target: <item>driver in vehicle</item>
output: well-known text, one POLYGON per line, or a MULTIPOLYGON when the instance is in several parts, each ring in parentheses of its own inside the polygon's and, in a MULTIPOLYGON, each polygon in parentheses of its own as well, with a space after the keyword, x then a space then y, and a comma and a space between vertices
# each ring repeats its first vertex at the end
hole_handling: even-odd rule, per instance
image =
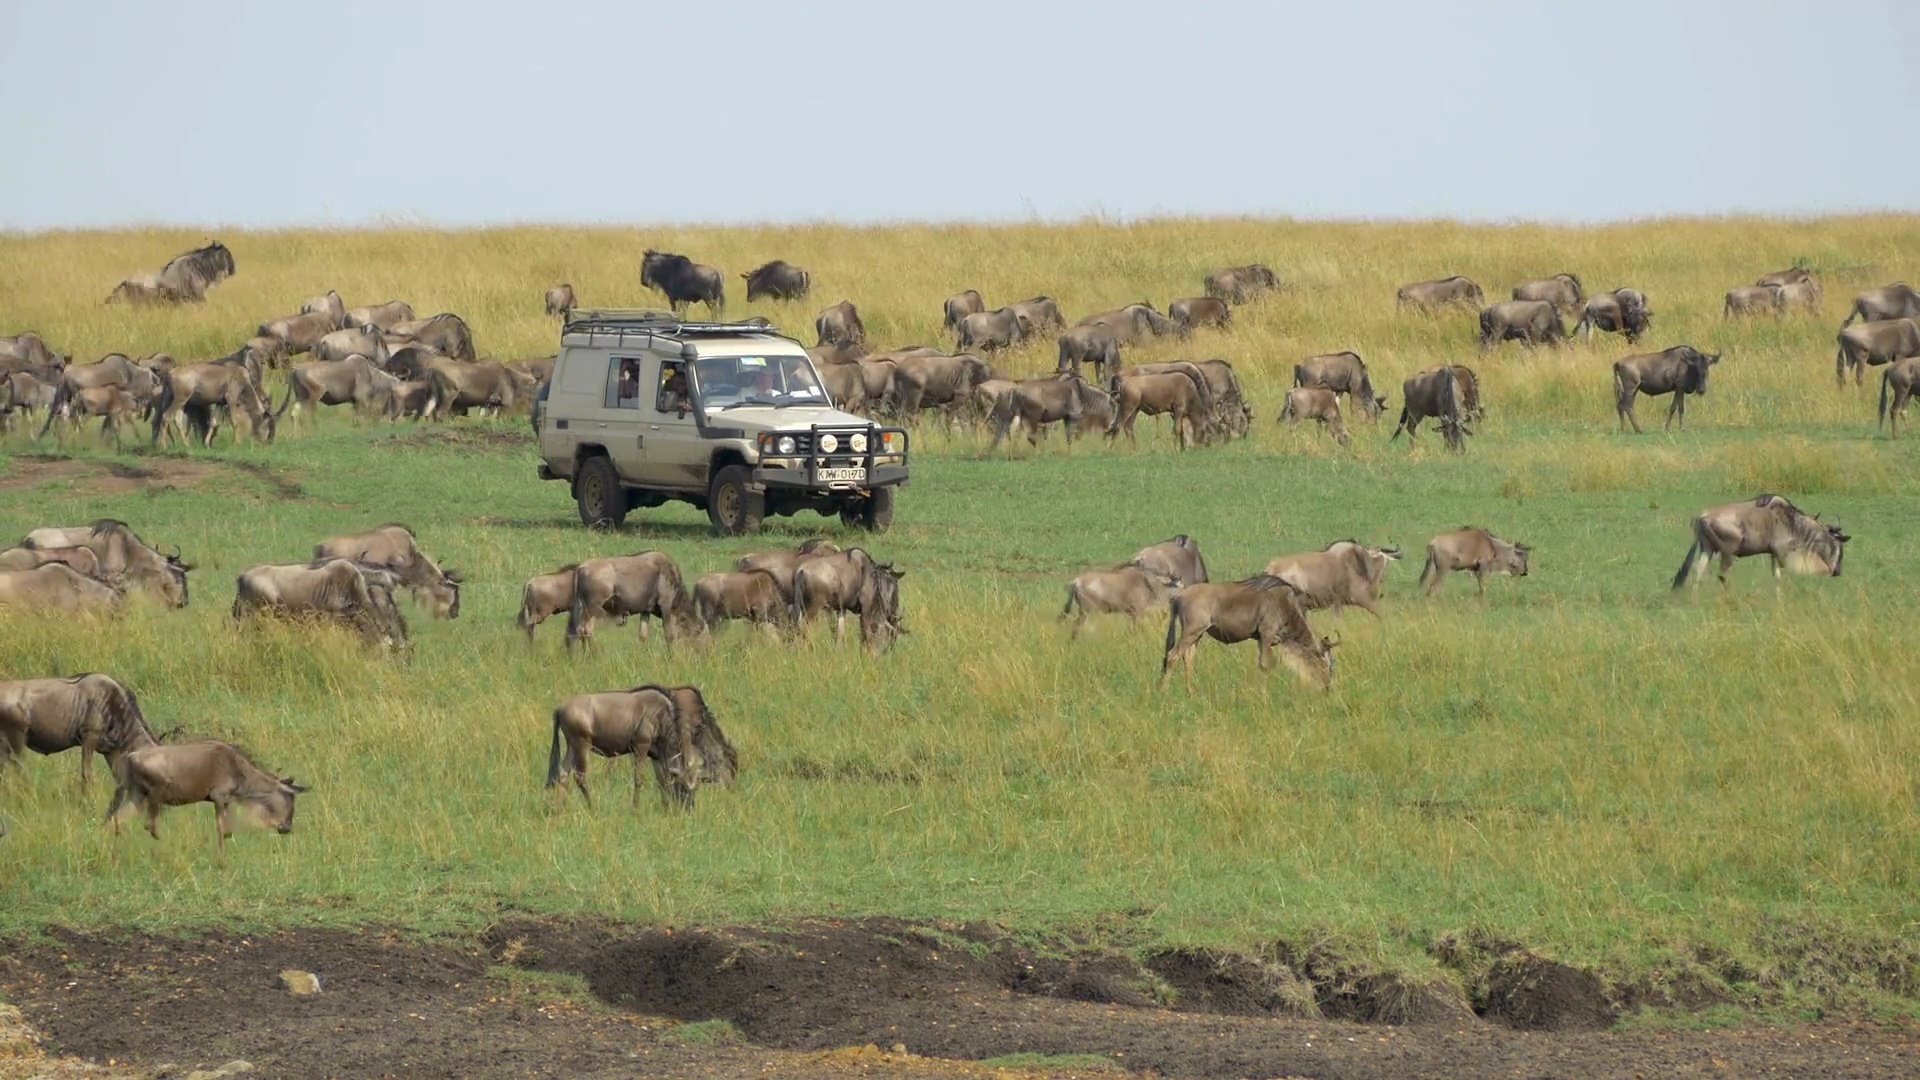
POLYGON ((658 396, 658 408, 660 412, 671 413, 684 411, 688 401, 684 371, 677 365, 667 365, 665 369, 665 374, 658 396))
POLYGON ((770 399, 778 396, 780 392, 774 372, 769 368, 763 368, 756 373, 751 396, 757 398, 770 399))

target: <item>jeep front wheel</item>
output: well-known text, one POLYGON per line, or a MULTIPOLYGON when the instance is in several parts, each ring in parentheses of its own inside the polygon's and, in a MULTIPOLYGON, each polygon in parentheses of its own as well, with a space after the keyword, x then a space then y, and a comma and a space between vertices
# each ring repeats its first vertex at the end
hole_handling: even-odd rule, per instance
POLYGON ((895 488, 891 487, 874 488, 866 499, 846 505, 842 511, 842 519, 845 524, 862 528, 875 533, 885 532, 890 526, 894 510, 895 488))
POLYGON ((711 482, 707 501, 710 520, 718 536, 734 535, 756 531, 761 525, 764 514, 764 495, 748 490, 752 471, 745 465, 731 465, 720 469, 711 482))
POLYGON ((580 518, 587 527, 617 528, 623 523, 629 508, 628 496, 610 459, 597 455, 581 461, 575 480, 575 492, 580 518))

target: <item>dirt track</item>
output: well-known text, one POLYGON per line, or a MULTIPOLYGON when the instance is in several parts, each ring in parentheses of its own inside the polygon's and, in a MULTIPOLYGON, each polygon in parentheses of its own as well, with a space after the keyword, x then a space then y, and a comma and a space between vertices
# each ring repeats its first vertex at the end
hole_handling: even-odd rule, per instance
POLYGON ((986 1075, 973 1061, 1014 1053, 1101 1055, 1127 1070, 1173 1076, 1450 1077, 1820 1076, 1905 1078, 1920 1075, 1920 1029, 1833 1023, 1795 1029, 1610 1033, 1594 1029, 1610 1020, 1568 969, 1532 968, 1475 1013, 1462 1001, 1400 985, 1348 986, 1343 998, 1250 959, 1165 952, 1138 964, 1122 955, 1043 956, 982 929, 921 927, 876 920, 808 923, 778 931, 679 931, 533 922, 500 925, 471 946, 425 945, 380 932, 311 931, 248 937, 224 933, 192 940, 57 934, 52 944, 11 942, 0 954, 0 990, 60 1052, 182 1071, 244 1058, 269 1077, 986 1075), (499 966, 579 976, 597 1000, 581 1000, 499 973, 499 966), (729 1019, 747 1042, 690 1043, 678 1022, 729 1019), (324 993, 295 999, 279 987, 278 972, 290 967, 319 973, 324 993), (1371 1011, 1415 1021, 1400 1025, 1310 1018, 1371 1011), (907 1046, 910 1056, 861 1048, 907 1046))

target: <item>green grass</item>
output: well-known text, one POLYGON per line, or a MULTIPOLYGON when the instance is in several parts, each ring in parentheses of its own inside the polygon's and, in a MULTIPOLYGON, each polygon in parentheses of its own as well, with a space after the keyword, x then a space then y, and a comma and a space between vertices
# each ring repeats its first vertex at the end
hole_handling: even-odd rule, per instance
MULTIPOLYGON (((997 299, 1052 290, 1075 316, 1098 304, 1196 294, 1202 267, 1263 257, 1299 283, 1294 292, 1239 311, 1236 331, 1142 353, 1228 356, 1242 372, 1259 415, 1252 441, 1182 455, 1146 420, 1139 450, 1050 443, 989 458, 980 437, 924 430, 894 530, 870 546, 906 569, 909 638, 879 661, 823 632, 786 647, 735 627, 709 649, 667 647, 607 628, 592 655, 568 658, 552 623, 529 649, 512 624, 522 580, 584 556, 660 547, 692 578, 748 551, 817 533, 862 539, 814 516, 774 522, 759 539, 713 540, 690 508, 641 511, 623 535, 584 532, 562 486, 537 482, 523 422, 459 424, 445 439, 328 418, 276 444, 122 460, 164 473, 186 459, 214 470, 174 487, 109 493, 85 473, 25 481, 43 462, 0 458, 0 536, 112 514, 196 562, 193 607, 99 623, 7 616, 0 669, 9 678, 102 669, 133 686, 156 725, 234 738, 309 784, 293 836, 245 835, 216 863, 208 807, 169 811, 157 846, 135 830, 114 842, 100 823, 109 785, 80 798, 73 758, 39 759, 1 780, 0 933, 61 924, 144 928, 380 923, 463 932, 512 910, 695 924, 873 913, 1071 930, 1120 912, 1135 940, 1232 947, 1327 933, 1386 966, 1430 972, 1429 943, 1448 932, 1482 932, 1626 978, 1708 947, 1775 985, 1913 999, 1920 835, 1912 569, 1920 555, 1919 443, 1874 438, 1869 395, 1831 387, 1831 333, 1851 287, 1902 276, 1895 253, 1920 250, 1920 221, 1882 218, 1810 222, 1683 222, 1576 231, 1175 221, 1136 228, 717 231, 668 238, 734 272, 777 253, 815 269, 818 305, 763 309, 794 326, 843 294, 856 298, 882 345, 935 337, 940 299, 970 283, 997 299), (1315 617, 1344 636, 1337 686, 1324 695, 1254 671, 1252 649, 1202 644, 1198 685, 1155 690, 1163 624, 1106 624, 1075 644, 1055 622, 1067 578, 1179 531, 1195 535, 1222 579, 1346 535, 1403 545, 1410 559, 1389 571, 1386 619, 1315 617), (1630 281, 1654 296, 1658 345, 1689 340, 1729 353, 1685 433, 1615 436, 1605 383, 1617 341, 1557 354, 1472 356, 1466 318, 1398 318, 1392 286, 1459 268, 1490 286, 1566 266, 1599 288, 1630 281), (232 578, 252 563, 301 559, 319 537, 399 519, 470 582, 457 623, 417 618, 410 662, 371 657, 343 638, 286 628, 233 628, 232 578), (552 704, 566 695, 651 681, 698 683, 742 753, 738 789, 704 792, 692 817, 627 804, 628 769, 594 762, 595 808, 542 790, 552 704), (1293 360, 1344 346, 1361 350, 1396 403, 1402 374, 1451 357, 1483 371, 1493 412, 1463 458, 1358 423, 1352 451, 1272 423, 1293 360), (1841 521, 1854 536, 1842 579, 1790 580, 1776 599, 1762 559, 1741 564, 1728 593, 1669 594, 1693 512, 1768 489, 1841 521), (1533 544, 1533 576, 1418 598, 1412 584, 1427 537, 1466 522, 1533 544), (1718 294, 1803 254, 1828 267, 1829 319, 1723 327, 1718 294), (1809 938, 1862 961, 1837 973, 1809 959, 1809 938)), ((229 236, 242 269, 202 310, 138 313, 93 306, 120 276, 186 246, 177 237, 103 234, 0 238, 0 299, 61 348, 212 354, 247 326, 333 284, 354 304, 399 295, 469 313, 485 353, 551 352, 538 289, 569 276, 588 300, 632 300, 624 234, 525 232, 229 236)), ((1047 365, 1039 348, 1006 360, 1017 371, 1047 365)), ((83 437, 69 452, 108 461, 83 437)))
POLYGON ((660 1037, 662 1042, 685 1046, 709 1046, 733 1044, 743 1041, 743 1036, 732 1023, 723 1018, 674 1025, 661 1030, 660 1037))

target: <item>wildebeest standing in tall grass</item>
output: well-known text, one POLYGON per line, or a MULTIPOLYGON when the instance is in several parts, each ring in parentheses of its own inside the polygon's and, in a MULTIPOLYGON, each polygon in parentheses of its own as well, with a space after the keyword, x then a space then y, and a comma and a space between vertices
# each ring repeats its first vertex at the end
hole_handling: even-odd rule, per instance
POLYGON ((956 329, 961 319, 968 315, 986 310, 985 300, 977 289, 968 289, 947 298, 943 305, 943 328, 950 332, 956 329))
POLYGON ((1470 305, 1476 308, 1484 306, 1484 295, 1480 286, 1466 277, 1456 275, 1446 278, 1413 283, 1399 287, 1396 296, 1396 306, 1401 309, 1431 310, 1454 305, 1470 305))
POLYGON ((1168 539, 1145 547, 1136 552, 1127 564, 1170 577, 1181 587, 1208 582, 1209 578, 1205 560, 1197 541, 1187 534, 1178 534, 1168 539))
POLYGON ((315 361, 294 366, 289 374, 287 395, 275 413, 276 422, 291 409, 297 414, 302 407, 352 405, 358 414, 393 419, 398 417, 397 378, 378 367, 366 355, 354 354, 341 361, 315 361))
POLYGON ((0 608, 13 608, 41 612, 89 612, 110 613, 118 609, 123 595, 118 588, 79 572, 64 563, 50 563, 30 570, 0 572, 0 608))
POLYGON ((108 304, 124 300, 136 303, 164 302, 181 303, 203 301, 209 287, 238 272, 231 252, 221 243, 213 242, 206 246, 177 256, 158 272, 124 280, 107 299, 108 304))
POLYGON ((283 835, 292 832, 296 796, 310 789, 260 768, 235 746, 215 739, 177 744, 154 745, 127 753, 113 767, 118 784, 106 816, 118 834, 123 810, 145 811, 147 832, 157 841, 157 819, 163 808, 207 801, 214 805, 219 854, 224 855, 224 843, 233 831, 230 810, 236 803, 251 809, 262 823, 283 835))
POLYGON ((697 578, 691 591, 693 614, 704 634, 710 635, 723 621, 735 619, 747 620, 767 630, 777 632, 790 611, 790 601, 784 598, 771 573, 758 569, 746 571, 716 571, 697 578))
POLYGON ((306 564, 266 564, 249 568, 236 578, 236 597, 231 614, 236 622, 263 615, 328 622, 350 629, 371 644, 402 649, 408 642, 408 630, 392 595, 400 583, 392 571, 341 557, 323 557, 306 564))
POLYGON ((1848 315, 1842 324, 1842 330, 1857 320, 1868 322, 1920 316, 1920 292, 1903 280, 1877 289, 1868 290, 1857 294, 1848 315))
POLYGON ((1782 287, 1775 285, 1756 285, 1729 290, 1725 295, 1723 306, 1723 317, 1728 318, 1758 314, 1780 314, 1786 310, 1786 298, 1782 287))
POLYGON ((522 603, 516 622, 526 635, 530 645, 533 641, 536 627, 549 618, 569 612, 572 605, 575 564, 569 564, 553 572, 534 576, 523 585, 522 603))
POLYGON ((718 316, 725 309, 724 278, 720 271, 710 266, 696 263, 682 255, 647 249, 644 253, 640 274, 641 286, 656 290, 667 298, 673 311, 678 314, 694 302, 704 303, 713 315, 718 316))
POLYGON ((994 310, 972 313, 962 318, 955 328, 956 350, 960 352, 975 352, 988 353, 1006 350, 1017 346, 1033 332, 1032 324, 1010 306, 994 310))
POLYGON ((1086 363, 1094 365, 1096 379, 1104 382, 1120 370, 1121 362, 1120 342, 1118 336, 1111 327, 1103 324, 1072 327, 1058 337, 1058 370, 1063 373, 1079 371, 1079 364, 1086 363))
POLYGON ((1899 422, 1905 415, 1911 398, 1920 382, 1920 357, 1914 357, 1891 363, 1883 373, 1879 407, 1879 423, 1885 426, 1891 419, 1891 437, 1897 440, 1899 422), (1889 406, 1890 391, 1892 400, 1889 406))
POLYGON ((0 372, 48 367, 57 369, 65 367, 69 358, 53 351, 38 332, 24 331, 14 336, 0 336, 0 372))
POLYGON ((546 291, 543 297, 545 314, 550 317, 557 316, 564 318, 576 305, 575 291, 571 283, 563 283, 546 291))
POLYGON ((346 558, 362 565, 382 568, 392 573, 400 583, 410 589, 416 601, 435 618, 451 619, 459 617, 462 576, 458 570, 444 569, 420 548, 414 531, 404 524, 389 523, 364 532, 328 539, 316 545, 312 556, 314 560, 346 558))
POLYGON ((1263 571, 1292 585, 1304 610, 1329 609, 1337 612, 1346 606, 1358 606, 1379 619, 1378 603, 1380 588, 1387 565, 1400 559, 1402 554, 1396 547, 1371 547, 1352 540, 1335 541, 1321 551, 1276 557, 1263 571))
POLYGON ((47 756, 80 748, 80 781, 83 792, 89 785, 93 754, 103 754, 111 770, 122 754, 158 744, 132 693, 116 680, 104 674, 91 673, 62 678, 43 678, 0 682, 0 765, 11 755, 17 765, 25 748, 47 756))
MULTIPOLYGON (((846 615, 862 615, 868 606, 886 599, 877 579, 884 576, 897 580, 905 575, 890 563, 879 563, 864 548, 852 547, 840 552, 811 559, 800 565, 794 573, 791 606, 791 622, 798 629, 803 629, 824 612, 835 613, 835 640, 843 637, 846 615)), ((863 620, 862 631, 868 629, 863 620)))
POLYGON ((1580 318, 1570 333, 1577 335, 1584 329, 1589 345, 1596 330, 1613 333, 1622 333, 1629 344, 1636 343, 1650 326, 1653 314, 1645 296, 1636 289, 1622 288, 1609 292, 1599 293, 1587 299, 1582 309, 1580 318))
POLYGON ((805 299, 810 293, 811 281, 810 273, 802 268, 777 259, 741 275, 746 284, 746 297, 749 302, 765 297, 773 300, 794 301, 805 299))
POLYGON ((1347 394, 1360 415, 1377 422, 1386 407, 1386 399, 1376 393, 1371 384, 1369 371, 1359 355, 1351 350, 1338 353, 1310 356, 1295 366, 1292 386, 1298 387, 1323 387, 1337 394, 1347 394))
POLYGON ((1134 429, 1136 417, 1143 412, 1149 415, 1168 415, 1172 422, 1178 445, 1182 450, 1206 440, 1211 424, 1210 390, 1203 376, 1198 379, 1180 372, 1119 375, 1114 380, 1115 416, 1106 433, 1110 441, 1124 431, 1131 445, 1137 442, 1134 429))
POLYGON ((1812 273, 1804 267, 1793 267, 1788 269, 1763 275, 1756 280, 1755 286, 1772 286, 1779 287, 1814 280, 1812 273))
POLYGON ((86 526, 70 527, 46 527, 33 530, 23 540, 21 546, 36 549, 86 547, 98 557, 102 576, 123 578, 129 585, 144 588, 173 608, 185 608, 189 601, 188 574, 194 567, 182 561, 178 551, 167 554, 141 540, 126 523, 113 519, 100 519, 86 526))
MULTIPOLYGON (((243 366, 221 362, 213 362, 177 367, 160 376, 160 392, 154 403, 150 444, 158 446, 163 435, 188 441, 188 418, 201 430, 194 433, 203 446, 211 446, 218 430, 221 412, 248 420, 246 433, 263 442, 273 443, 277 423, 264 395, 243 366)), ((241 430, 236 422, 234 439, 239 440, 241 430)))
POLYGON ((1464 526, 1457 530, 1435 536, 1427 547, 1427 557, 1418 580, 1428 596, 1439 589, 1447 574, 1459 570, 1470 571, 1474 574, 1479 595, 1485 596, 1485 577, 1495 573, 1523 577, 1528 575, 1530 549, 1527 545, 1504 540, 1481 528, 1464 526))
POLYGON ((1037 446, 1046 426, 1057 421, 1063 423, 1069 445, 1077 436, 1105 430, 1113 419, 1112 400, 1107 393, 1073 372, 1018 382, 996 400, 989 417, 994 433, 990 449, 998 447, 1017 422, 1025 426, 1030 445, 1037 446))
POLYGON ((949 356, 935 353, 907 356, 895 362, 893 404, 901 414, 908 415, 926 408, 942 408, 949 423, 971 402, 973 389, 993 376, 992 368, 979 357, 967 354, 949 356))
POLYGON ((770 575, 784 602, 791 603, 795 573, 801 565, 814 559, 839 553, 841 549, 831 541, 821 538, 811 538, 791 549, 751 553, 737 560, 734 569, 740 572, 762 571, 770 575))
POLYGON ((1512 292, 1512 299, 1518 301, 1545 301, 1569 315, 1580 308, 1585 298, 1581 282, 1577 276, 1569 273, 1561 273, 1549 278, 1527 281, 1515 286, 1512 292))
POLYGON ((1654 396, 1673 394, 1674 398, 1664 427, 1671 427, 1677 419, 1684 430, 1685 399, 1689 394, 1706 395, 1710 368, 1721 360, 1720 354, 1704 354, 1690 345, 1670 348, 1659 353, 1628 356, 1613 364, 1615 400, 1620 429, 1624 431, 1630 422, 1636 434, 1642 433, 1633 409, 1639 393, 1654 396))
POLYGON ((1130 345, 1149 338, 1173 336, 1179 331, 1175 323, 1157 311, 1149 302, 1144 301, 1115 309, 1086 316, 1076 326, 1102 326, 1110 328, 1120 346, 1130 345))
POLYGON ((1066 319, 1056 299, 1044 294, 1006 305, 1029 324, 1028 334, 1035 336, 1053 332, 1066 328, 1066 319))
POLYGON ((1483 352, 1506 340, 1518 340, 1530 348, 1544 344, 1561 345, 1566 343, 1567 335, 1558 310, 1550 300, 1505 300, 1481 311, 1479 318, 1479 347, 1483 352))
POLYGON ((1087 571, 1075 577, 1067 586, 1067 600, 1059 618, 1063 620, 1076 613, 1070 635, 1077 640, 1090 618, 1099 614, 1125 614, 1137 625, 1140 618, 1164 602, 1182 586, 1170 575, 1129 563, 1112 569, 1087 571))
POLYGON ((678 637, 688 613, 682 575, 676 564, 664 552, 650 551, 624 556, 588 559, 576 566, 567 633, 568 648, 591 639, 598 616, 605 615, 620 618, 639 616, 639 638, 644 641, 648 635, 650 616, 661 619, 664 638, 670 643, 678 637))
MULTIPOLYGON (((285 354, 294 355, 309 352, 317 348, 329 335, 359 328, 359 324, 346 327, 336 326, 330 314, 324 311, 303 313, 284 317, 260 324, 256 329, 256 336, 281 342, 285 354)), ((363 348, 349 351, 365 351, 363 348)))
POLYGON ((459 362, 472 363, 478 359, 470 326, 459 316, 450 312, 442 312, 424 319, 409 320, 396 323, 384 331, 390 348, 406 344, 424 345, 438 353, 459 362))
POLYGON ((1468 408, 1458 367, 1453 365, 1439 365, 1417 373, 1403 382, 1403 405, 1398 424, 1389 441, 1395 441, 1404 430, 1412 445, 1420 424, 1427 416, 1438 419, 1446 446, 1457 452, 1464 450, 1464 436, 1472 433, 1465 425, 1468 408))
POLYGON ((1167 316, 1175 323, 1179 336, 1187 336, 1195 329, 1202 326, 1212 326, 1227 330, 1232 324, 1232 312, 1226 301, 1215 297, 1177 299, 1170 303, 1167 316))
POLYGON ((1343 447, 1349 445, 1351 438, 1340 411, 1337 397, 1334 392, 1323 387, 1295 387, 1288 390, 1278 419, 1290 428, 1295 427, 1304 420, 1315 421, 1323 426, 1338 445, 1343 447))
POLYGON ((592 799, 585 780, 589 753, 611 759, 626 756, 633 757, 633 802, 637 807, 643 782, 642 762, 651 763, 663 802, 690 810, 702 777, 695 737, 698 720, 682 718, 670 690, 650 683, 625 691, 580 694, 563 701, 552 713, 552 737, 546 785, 550 789, 570 777, 589 807, 592 799))
POLYGON ((1229 645, 1249 640, 1257 641, 1260 671, 1272 669, 1276 653, 1298 676, 1329 689, 1334 674, 1333 640, 1314 637, 1293 587, 1275 576, 1259 575, 1235 583, 1190 585, 1171 599, 1160 683, 1165 686, 1175 662, 1184 659, 1188 682, 1191 686, 1197 644, 1204 635, 1229 645))
POLYGON ((309 299, 301 306, 301 314, 326 314, 332 329, 341 329, 347 325, 347 309, 338 291, 330 290, 326 293, 309 299))
POLYGON ((857 344, 864 345, 867 339, 865 329, 857 308, 851 301, 843 300, 821 311, 814 321, 818 344, 857 344))
POLYGON ((122 354, 113 353, 94 363, 81 365, 69 365, 60 371, 54 396, 48 405, 47 416, 36 438, 43 438, 58 419, 71 417, 67 406, 73 395, 83 390, 110 387, 124 388, 141 404, 150 403, 160 390, 160 375, 150 368, 122 354))
POLYGON ((1850 538, 1840 527, 1821 522, 1817 515, 1809 517, 1784 497, 1763 493, 1752 500, 1712 508, 1697 515, 1691 523, 1692 542, 1671 585, 1676 591, 1692 578, 1696 587, 1708 561, 1717 555, 1720 559, 1718 576, 1723 587, 1728 584, 1727 575, 1735 559, 1764 554, 1769 556, 1777 589, 1784 568, 1800 573, 1839 577, 1846 543, 1850 538))
POLYGON ((1202 281, 1205 295, 1223 300, 1231 304, 1242 304, 1266 292, 1280 288, 1281 282, 1273 270, 1258 263, 1220 269, 1208 274, 1202 281))
POLYGON ((1920 318, 1897 318, 1870 322, 1842 329, 1837 336, 1836 369, 1836 384, 1843 387, 1846 370, 1851 369, 1855 375, 1857 385, 1862 385, 1867 367, 1883 365, 1920 354, 1920 318))

